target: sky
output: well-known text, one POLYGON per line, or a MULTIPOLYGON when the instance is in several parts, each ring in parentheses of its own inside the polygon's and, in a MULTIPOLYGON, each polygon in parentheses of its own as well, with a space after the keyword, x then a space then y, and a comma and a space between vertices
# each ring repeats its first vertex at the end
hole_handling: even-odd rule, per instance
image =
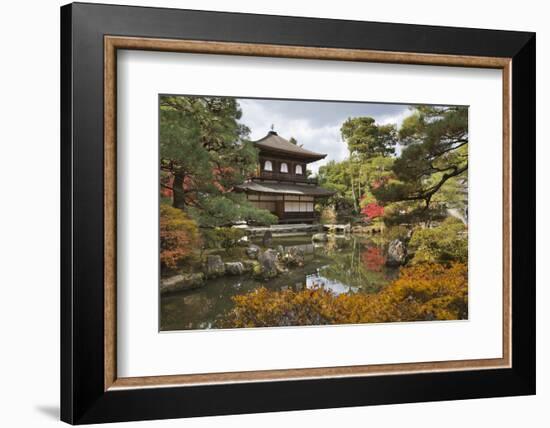
POLYGON ((328 154, 325 159, 309 164, 308 168, 316 174, 319 167, 332 160, 341 161, 347 157, 347 148, 340 135, 340 128, 344 121, 351 117, 369 116, 374 118, 378 124, 385 124, 392 123, 400 126, 404 118, 410 114, 409 105, 399 104, 390 104, 320 101, 274 100, 262 99, 237 99, 243 113, 240 121, 249 127, 251 131, 250 138, 254 141, 264 137, 270 130, 272 125, 279 136, 289 140, 292 136, 305 148, 316 152, 328 154))

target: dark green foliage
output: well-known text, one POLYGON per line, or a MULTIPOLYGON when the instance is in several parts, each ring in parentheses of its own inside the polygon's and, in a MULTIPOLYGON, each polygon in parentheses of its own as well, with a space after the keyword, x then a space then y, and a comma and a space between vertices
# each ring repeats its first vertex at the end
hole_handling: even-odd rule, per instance
POLYGON ((408 242, 410 238, 410 229, 407 227, 399 225, 395 225, 397 226, 392 226, 388 227, 384 230, 383 237, 385 241, 389 242, 393 240, 398 239, 404 242, 408 242))
POLYGON ((236 247, 238 244, 239 239, 245 236, 245 232, 241 229, 228 227, 218 227, 210 229, 204 229, 202 232, 205 243, 208 248, 215 249, 228 249, 236 247))
POLYGON ((420 201, 428 208, 437 193, 443 190, 443 186, 451 184, 450 180, 456 180, 460 178, 463 186, 466 181, 466 173, 468 166, 468 109, 464 107, 447 107, 417 106, 412 115, 405 119, 399 131, 399 142, 406 147, 402 151, 401 156, 395 159, 392 170, 395 177, 383 186, 373 190, 375 197, 379 200, 386 203, 400 201, 420 201))
POLYGON ((333 207, 338 218, 348 218, 354 214, 354 197, 351 188, 351 182, 352 176, 349 161, 345 161, 339 162, 331 161, 319 168, 318 175, 319 185, 327 189, 337 191, 334 195, 328 198, 322 199, 320 203, 322 208, 329 207, 333 207))
POLYGON ((341 133, 344 140, 347 144, 351 156, 356 156, 362 159, 367 159, 378 156, 388 156, 395 153, 395 147, 397 140, 397 133, 395 125, 377 125, 372 117, 358 117, 349 119, 341 126, 341 133))
POLYGON ((176 96, 162 96, 160 100, 160 132, 161 182, 163 186, 171 191, 174 207, 187 210, 203 226, 218 226, 227 225, 240 220, 250 220, 265 224, 275 223, 276 218, 264 210, 255 209, 243 196, 233 192, 234 186, 241 183, 254 171, 257 161, 257 151, 247 139, 249 129, 238 122, 242 114, 236 99, 213 97, 176 96))
POLYGON ((417 201, 401 201, 387 205, 385 211, 384 222, 387 226, 408 225, 422 224, 427 225, 444 220, 448 216, 445 204, 432 204, 428 207, 417 201))

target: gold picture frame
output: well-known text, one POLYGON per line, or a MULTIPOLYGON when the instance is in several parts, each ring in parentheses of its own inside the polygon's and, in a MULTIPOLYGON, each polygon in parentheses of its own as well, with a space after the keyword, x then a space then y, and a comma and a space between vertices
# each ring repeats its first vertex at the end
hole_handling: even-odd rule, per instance
POLYGON ((512 363, 511 270, 511 218, 512 213, 511 194, 512 175, 511 166, 511 104, 512 58, 374 51, 354 49, 345 49, 225 42, 114 36, 106 35, 104 39, 104 327, 104 391, 124 389, 177 386, 207 385, 232 383, 388 375, 433 372, 510 368, 512 363), (502 70, 502 85, 503 105, 502 114, 503 132, 502 136, 503 152, 503 286, 502 358, 412 363, 273 370, 139 377, 118 377, 116 365, 116 306, 116 128, 117 50, 139 50, 205 54, 214 55, 233 55, 325 60, 485 68, 502 70))

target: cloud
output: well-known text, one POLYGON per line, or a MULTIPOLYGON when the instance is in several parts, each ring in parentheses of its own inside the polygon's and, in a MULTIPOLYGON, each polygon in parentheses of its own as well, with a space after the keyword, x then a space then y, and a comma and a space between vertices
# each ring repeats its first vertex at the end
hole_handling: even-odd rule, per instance
POLYGON ((316 174, 319 167, 332 160, 341 161, 347 157, 347 148, 340 135, 340 129, 344 121, 350 117, 369 116, 374 118, 377 123, 383 124, 394 123, 400 125, 405 117, 410 114, 409 106, 400 104, 385 104, 289 100, 252 99, 237 99, 243 112, 241 121, 251 129, 250 139, 257 140, 266 135, 272 125, 281 137, 288 139, 293 136, 304 148, 318 152, 328 154, 325 159, 313 163, 308 166, 316 174))

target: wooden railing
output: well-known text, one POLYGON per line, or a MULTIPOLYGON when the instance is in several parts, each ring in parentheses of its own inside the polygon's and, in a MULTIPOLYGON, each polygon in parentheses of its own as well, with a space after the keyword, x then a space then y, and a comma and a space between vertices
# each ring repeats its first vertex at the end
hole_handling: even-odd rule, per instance
POLYGON ((294 182, 313 184, 317 185, 318 181, 317 178, 308 178, 302 175, 296 175, 288 173, 280 173, 276 172, 262 171, 259 176, 255 177, 256 178, 271 180, 294 182))

